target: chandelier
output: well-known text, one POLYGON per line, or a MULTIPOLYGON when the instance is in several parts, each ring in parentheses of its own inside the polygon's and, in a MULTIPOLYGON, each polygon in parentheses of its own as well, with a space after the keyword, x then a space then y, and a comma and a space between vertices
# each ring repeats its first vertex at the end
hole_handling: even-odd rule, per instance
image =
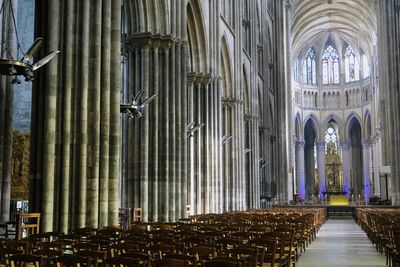
POLYGON ((57 55, 61 51, 54 51, 49 54, 43 58, 34 63, 33 62, 33 58, 37 53, 43 45, 44 39, 40 37, 36 39, 29 49, 25 52, 21 47, 19 40, 16 24, 15 16, 13 8, 12 0, 4 0, 1 6, 0 11, 0 18, 2 14, 7 20, 7 15, 11 17, 15 33, 16 41, 17 48, 16 55, 13 55, 12 47, 9 47, 7 40, 1 40, 0 69, 0 76, 4 75, 7 76, 14 76, 14 79, 12 79, 12 84, 19 84, 22 82, 17 77, 21 75, 25 77, 25 81, 29 82, 34 80, 33 72, 46 64, 57 55))

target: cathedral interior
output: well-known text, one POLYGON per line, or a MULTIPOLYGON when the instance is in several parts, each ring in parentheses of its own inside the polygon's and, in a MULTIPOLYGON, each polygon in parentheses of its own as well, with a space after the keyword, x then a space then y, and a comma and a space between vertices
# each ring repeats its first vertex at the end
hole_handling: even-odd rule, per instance
POLYGON ((276 206, 301 206, 326 205, 332 196, 341 195, 348 197, 350 205, 366 205, 375 198, 388 205, 400 205, 400 98, 400 0, 92 0, 88 1, 1 0, 0 120, 0 222, 11 221, 18 212, 40 213, 42 232, 57 231, 66 233, 81 227, 100 228, 118 224, 120 209, 140 209, 142 222, 175 222, 191 216, 270 208, 276 206), (41 46, 30 59, 28 49, 39 36, 41 46), (36 63, 50 53, 51 59, 39 68, 36 63), (27 67, 19 74, 18 63, 27 67), (15 65, 17 73, 9 69, 15 65))

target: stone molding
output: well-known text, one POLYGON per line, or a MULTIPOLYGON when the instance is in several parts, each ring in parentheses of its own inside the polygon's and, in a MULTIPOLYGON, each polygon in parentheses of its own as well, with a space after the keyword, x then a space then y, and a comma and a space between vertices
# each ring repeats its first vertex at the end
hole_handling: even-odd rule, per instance
POLYGON ((305 140, 296 140, 295 143, 296 150, 299 150, 300 149, 304 150, 305 144, 305 140))
POLYGON ((342 140, 341 142, 340 140, 340 146, 342 151, 350 151, 351 145, 351 141, 346 140, 342 140))
POLYGON ((229 97, 221 97, 221 100, 223 104, 231 105, 231 106, 239 104, 243 102, 243 101, 237 98, 229 97))
POLYGON ((316 141, 315 144, 316 142, 316 147, 317 151, 325 151, 326 142, 324 141, 316 141))
POLYGON ((255 120, 259 118, 257 115, 251 114, 245 114, 244 116, 245 120, 255 120))
POLYGON ((367 149, 371 148, 372 144, 372 140, 368 138, 367 139, 363 139, 361 140, 361 144, 363 149, 367 149))
POLYGON ((127 36, 129 35, 123 34, 121 42, 124 48, 129 50, 142 49, 149 49, 160 48, 164 50, 168 50, 174 42, 185 46, 185 41, 181 41, 171 35, 154 34, 150 32, 145 32, 143 33, 137 33, 127 36))
POLYGON ((194 72, 190 72, 188 73, 187 74, 187 85, 191 85, 198 84, 207 85, 213 81, 218 79, 218 77, 211 73, 194 72))

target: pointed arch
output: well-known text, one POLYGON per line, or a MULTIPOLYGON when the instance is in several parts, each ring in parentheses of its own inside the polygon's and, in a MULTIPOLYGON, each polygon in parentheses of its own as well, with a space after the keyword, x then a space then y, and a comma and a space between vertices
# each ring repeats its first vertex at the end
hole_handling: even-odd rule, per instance
POLYGON ((229 46, 226 35, 223 35, 221 39, 221 51, 220 56, 221 56, 220 60, 221 68, 221 75, 223 87, 221 94, 222 97, 233 97, 233 93, 232 90, 233 86, 232 73, 232 68, 230 51, 229 46))
POLYGON ((319 132, 320 127, 319 126, 319 122, 315 115, 315 114, 311 113, 313 114, 309 114, 305 119, 303 125, 304 125, 303 129, 303 133, 305 129, 307 123, 311 123, 312 127, 315 132, 317 140, 319 140, 320 136, 320 130, 319 132))
POLYGON ((262 85, 261 81, 258 81, 258 96, 257 109, 257 113, 259 121, 259 125, 262 126, 264 124, 264 120, 263 103, 263 94, 262 85))
POLYGON ((247 70, 245 64, 243 64, 243 76, 242 80, 243 88, 242 87, 243 93, 244 108, 244 112, 245 114, 249 114, 251 113, 250 106, 250 83, 247 70))
POLYGON ((371 138, 372 134, 372 126, 371 115, 369 111, 370 110, 366 110, 364 117, 363 123, 364 122, 363 132, 364 138, 371 138))
POLYGON ((188 23, 187 26, 189 46, 190 55, 189 56, 189 67, 191 72, 202 72, 206 73, 208 64, 207 41, 205 31, 204 18, 202 10, 201 5, 198 0, 189 0, 187 7, 187 19, 188 23))
POLYGON ((331 113, 324 119, 321 129, 321 136, 324 136, 324 134, 328 127, 330 123, 330 122, 334 121, 335 122, 337 126, 337 130, 340 137, 344 136, 343 135, 343 124, 342 120, 336 115, 337 114, 331 113))
POLYGON ((130 34, 141 32, 146 32, 167 34, 167 30, 169 29, 169 17, 167 0, 146 0, 132 1, 124 0, 124 5, 126 13, 127 23, 127 34, 132 35, 130 34))
POLYGON ((349 139, 350 137, 350 133, 351 127, 357 122, 361 127, 362 125, 362 121, 359 115, 354 112, 351 112, 348 116, 346 121, 345 128, 346 129, 344 135, 347 138, 345 139, 349 139))
POLYGON ((294 132, 297 140, 302 140, 302 136, 303 136, 301 129, 302 129, 301 121, 302 123, 301 117, 299 112, 298 112, 295 117, 294 124, 294 132))

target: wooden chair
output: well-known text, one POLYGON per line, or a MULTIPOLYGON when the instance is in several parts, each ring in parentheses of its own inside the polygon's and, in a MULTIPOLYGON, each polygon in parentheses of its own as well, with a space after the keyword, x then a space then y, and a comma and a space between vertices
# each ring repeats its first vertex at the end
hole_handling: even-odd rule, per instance
POLYGON ((62 251, 49 249, 50 250, 36 250, 34 253, 34 255, 40 256, 42 259, 42 266, 48 266, 46 267, 52 266, 56 266, 56 259, 61 256, 63 255, 63 253, 62 251))
POLYGON ((111 255, 110 253, 111 257, 114 257, 127 252, 132 252, 139 251, 139 245, 138 245, 134 243, 119 243, 117 244, 111 244, 110 249, 111 255))
POLYGON ((40 226, 40 220, 41 214, 39 213, 22 213, 15 215, 17 216, 16 231, 16 239, 20 240, 25 229, 26 233, 26 235, 28 238, 30 234, 39 234, 40 226))
POLYGON ((105 261, 107 267, 135 267, 140 266, 139 264, 139 260, 137 259, 125 257, 118 256, 116 257, 107 258, 105 261))
POLYGON ((56 261, 57 263, 57 267, 75 267, 90 266, 90 258, 82 257, 75 255, 63 255, 59 257, 58 257, 56 261))
POLYGON ((215 248, 216 247, 211 246, 201 245, 197 245, 188 249, 188 253, 191 255, 196 256, 198 264, 212 259, 217 256, 217 252, 215 248))
POLYGON ((6 248, 12 248, 16 249, 21 250, 24 252, 22 253, 28 254, 29 252, 29 242, 26 241, 16 240, 7 239, 3 241, 3 247, 6 248))
POLYGON ((233 257, 241 260, 243 264, 243 266, 250 267, 255 267, 257 266, 258 258, 258 249, 254 247, 246 246, 239 246, 239 247, 230 249, 226 252, 228 253, 229 257, 233 257))
POLYGON ((203 266, 206 267, 242 267, 242 263, 239 261, 232 259, 226 258, 228 259, 217 259, 205 261, 203 266))
POLYGON ((154 260, 153 263, 153 267, 187 267, 189 266, 189 262, 185 260, 181 259, 177 259, 167 258, 166 259, 162 259, 154 260))
POLYGON ((100 250, 100 244, 96 243, 92 243, 89 242, 85 243, 75 243, 72 245, 73 251, 74 255, 75 254, 79 251, 84 250, 94 250, 92 251, 100 250))
POLYGON ((148 253, 151 255, 152 259, 162 259, 164 255, 168 254, 172 254, 175 253, 175 248, 173 245, 165 244, 153 244, 155 245, 150 245, 148 248, 148 253))
POLYGON ((82 257, 89 258, 90 260, 91 266, 96 267, 100 265, 101 266, 103 266, 105 262, 106 254, 107 253, 106 251, 88 250, 79 250, 81 251, 77 251, 76 254, 77 256, 82 257))
POLYGON ((56 241, 60 239, 64 234, 65 233, 57 232, 47 232, 40 235, 40 237, 46 239, 44 240, 50 242, 52 241, 56 241))
POLYGON ((28 254, 15 254, 17 255, 10 256, 9 260, 11 265, 11 267, 22 267, 29 266, 40 267, 42 263, 42 260, 40 256, 28 254))
POLYGON ((54 250, 64 252, 64 248, 62 243, 60 242, 40 242, 36 244, 37 250, 54 250))
POLYGON ((151 257, 147 253, 135 252, 126 252, 128 253, 123 253, 118 256, 125 257, 131 258, 138 259, 139 259, 139 266, 144 267, 151 267, 151 257))
POLYGON ((222 251, 225 251, 229 249, 234 248, 242 244, 242 240, 239 238, 227 237, 225 237, 220 239, 216 242, 221 246, 222 251))
POLYGON ((188 262, 188 266, 197 266, 197 260, 196 256, 192 256, 184 254, 166 254, 164 257, 164 259, 175 259, 184 260, 188 262))
POLYGON ((0 264, 5 264, 3 265, 8 266, 10 265, 9 258, 14 255, 21 254, 24 252, 21 250, 16 249, 12 248, 0 248, 0 264))

